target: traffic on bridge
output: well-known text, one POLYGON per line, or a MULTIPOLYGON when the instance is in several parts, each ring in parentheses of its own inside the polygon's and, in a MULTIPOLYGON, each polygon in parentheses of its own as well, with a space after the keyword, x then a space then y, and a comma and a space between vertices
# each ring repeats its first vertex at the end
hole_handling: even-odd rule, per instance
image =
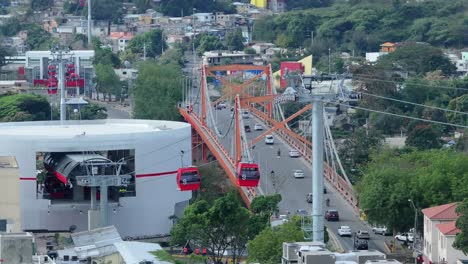
MULTIPOLYGON (((192 135, 193 157, 206 162, 209 154, 215 157, 248 206, 254 197, 261 195, 281 194, 282 200, 279 205, 281 215, 291 216, 296 214, 305 217, 320 217, 318 223, 325 221, 325 225, 338 237, 338 228, 343 225, 350 226, 353 232, 371 229, 360 220, 358 204, 351 184, 341 166, 329 127, 325 120, 320 128, 323 132, 316 138, 321 138, 325 157, 322 157, 323 166, 320 185, 320 191, 313 188, 312 157, 313 151, 310 136, 314 140, 314 135, 303 131, 299 134, 290 129, 301 119, 307 120, 305 130, 310 130, 312 103, 300 101, 301 93, 313 94, 314 86, 314 77, 298 76, 291 81, 292 85, 280 93, 274 87, 270 66, 237 65, 213 66, 202 66, 201 74, 191 87, 184 87, 184 100, 179 107, 179 111, 186 121, 192 125, 192 135), (286 117, 282 105, 287 102, 300 104, 299 110, 286 117), (339 221, 335 222, 324 220, 327 210, 337 210, 339 214, 339 221), (337 173, 336 168, 341 168, 341 174, 337 173), (320 204, 313 207, 317 200, 320 204), (215 84, 208 84, 208 79, 215 84)), ((353 100, 341 82, 337 81, 339 89, 334 90, 329 87, 314 89, 320 93, 333 94, 332 99, 353 100)), ((382 236, 373 236, 369 243, 369 248, 383 250, 382 236)), ((351 250, 355 248, 353 238, 339 237, 343 250, 351 250)), ((313 238, 310 233, 311 227, 304 226, 304 237, 313 238)), ((323 106, 319 112, 324 115, 323 106)), ((203 180, 203 174, 198 178, 203 180)))

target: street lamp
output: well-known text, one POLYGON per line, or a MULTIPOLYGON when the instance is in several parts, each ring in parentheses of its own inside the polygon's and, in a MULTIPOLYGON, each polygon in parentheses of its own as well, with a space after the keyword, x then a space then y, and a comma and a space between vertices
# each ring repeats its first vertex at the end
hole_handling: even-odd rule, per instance
POLYGON ((417 264, 416 251, 416 247, 415 249, 416 244, 417 230, 417 212, 418 212, 416 207, 415 206, 413 201, 411 200, 413 199, 408 199, 408 200, 411 204, 415 212, 414 223, 413 241, 413 248, 415 259, 415 264, 417 264))
POLYGON ((331 50, 329 47, 328 52, 328 73, 331 74, 331 50))

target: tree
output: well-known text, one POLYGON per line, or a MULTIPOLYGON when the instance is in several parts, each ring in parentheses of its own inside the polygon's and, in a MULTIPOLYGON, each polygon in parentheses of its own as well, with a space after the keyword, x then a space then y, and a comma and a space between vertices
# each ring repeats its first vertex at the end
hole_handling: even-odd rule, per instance
POLYGON ((366 212, 370 223, 385 225, 393 228, 394 231, 406 231, 414 225, 412 218, 400 217, 404 215, 412 215, 414 212, 407 199, 412 199, 417 208, 425 208, 446 203, 463 200, 468 194, 468 158, 465 154, 448 150, 412 151, 406 152, 394 149, 386 149, 372 155, 372 160, 363 171, 363 176, 357 187, 360 207, 366 212))
POLYGON ((422 150, 430 149, 435 148, 439 148, 441 145, 440 134, 434 129, 429 125, 416 125, 413 130, 409 132, 408 136, 405 142, 408 146, 416 147, 417 149, 422 150))
POLYGON ((158 65, 155 63, 147 61, 141 64, 139 68, 139 72, 133 92, 134 92, 134 102, 135 100, 134 114, 135 118, 147 119, 170 120, 180 120, 180 116, 177 110, 177 102, 181 101, 182 91, 182 75, 178 67, 170 64, 168 65, 158 65))
POLYGON ((52 7, 54 3, 53 0, 33 0, 29 3, 31 4, 31 9, 33 10, 42 11, 44 10, 52 7))
POLYGON ((96 79, 96 84, 97 98, 99 101, 99 93, 102 93, 105 101, 107 96, 110 102, 111 100, 111 95, 120 95, 121 89, 120 83, 119 79, 111 65, 107 64, 105 65, 100 63, 95 65, 96 79))
POLYGON ((182 218, 177 223, 171 231, 171 244, 185 245, 187 241, 198 247, 207 247, 211 253, 210 258, 216 263, 220 262, 226 249, 230 247, 234 249, 235 254, 232 261, 238 261, 239 256, 243 251, 248 240, 252 235, 248 233, 249 229, 248 226, 250 219, 248 210, 242 206, 235 190, 216 200, 211 206, 205 200, 200 200, 187 207, 182 218))
POLYGON ((240 51, 244 50, 243 38, 242 34, 242 30, 239 28, 236 29, 228 34, 226 38, 226 45, 229 51, 240 51))
MULTIPOLYGON (((107 111, 106 107, 93 103, 88 103, 88 104, 84 106, 79 109, 79 113, 75 115, 70 115, 69 119, 74 120, 87 120, 106 119, 107 117, 107 111)), ((71 111, 75 110, 70 108, 70 112, 71 111)))
POLYGON ((184 66, 183 53, 181 49, 177 49, 171 48, 173 49, 169 49, 164 52, 159 59, 159 63, 162 64, 174 64, 180 67, 184 66))
POLYGON ((23 26, 26 31, 27 29, 28 35, 28 36, 26 40, 26 44, 29 50, 44 50, 49 49, 51 44, 53 40, 50 33, 49 33, 36 24, 28 24, 23 26))
POLYGON ((256 262, 263 263, 280 263, 282 254, 282 242, 296 242, 304 240, 302 231, 300 225, 300 219, 294 217, 291 221, 273 228, 269 227, 264 230, 252 240, 248 242, 249 260, 250 263, 256 262))
MULTIPOLYGON (((449 109, 461 112, 465 112, 466 113, 468 110, 468 94, 466 94, 455 98, 450 101, 448 107, 449 109)), ((465 114, 461 113, 450 112, 446 112, 447 119, 452 123, 458 124, 460 125, 464 125, 468 124, 468 116, 465 114)))
POLYGON ((195 40, 195 45, 197 49, 198 54, 202 54, 206 51, 219 50, 224 48, 223 44, 222 43, 218 37, 210 34, 205 33, 201 33, 195 40))
POLYGON ((162 54, 163 50, 167 50, 167 45, 162 30, 158 29, 155 29, 150 31, 143 34, 140 34, 136 36, 129 42, 128 47, 134 54, 138 54, 143 55, 145 51, 145 45, 146 47, 146 56, 154 58, 155 57, 162 54))
POLYGON ((361 173, 359 169, 364 166, 369 162, 371 153, 381 147, 383 143, 383 137, 381 133, 374 129, 367 130, 363 128, 359 128, 348 138, 344 141, 343 146, 339 148, 339 155, 343 163, 345 171, 349 172, 350 180, 357 183, 360 177, 361 173))
POLYGON ((118 0, 101 0, 99 1, 95 1, 92 6, 92 15, 93 19, 100 20, 106 20, 115 22, 119 22, 117 20, 122 17, 123 13, 123 6, 122 1, 118 0))
POLYGON ((461 232, 456 235, 453 245, 456 249, 461 250, 465 255, 468 254, 468 199, 465 199, 457 205, 457 207, 456 211, 459 215, 459 217, 456 222, 456 227, 461 230, 459 231, 461 232))
POLYGON ((11 95, 6 95, 0 96, 0 122, 25 121, 31 121, 50 120, 50 114, 51 112, 50 105, 45 97, 37 95, 25 94, 15 94, 11 95))
POLYGON ((21 26, 20 22, 17 17, 13 17, 11 18, 10 18, 1 26, 0 27, 1 34, 5 36, 9 36, 10 37, 15 35, 21 30, 21 26))
POLYGON ((445 74, 450 74, 455 71, 455 67, 443 53, 441 49, 425 44, 412 43, 399 47, 393 52, 379 58, 377 62, 377 66, 387 70, 407 71, 409 73, 413 75, 419 75, 438 70, 440 70, 445 74))
POLYGON ((120 64, 120 60, 118 56, 112 52, 111 48, 104 47, 98 38, 94 37, 93 39, 92 37, 92 44, 94 48, 95 52, 94 60, 94 64, 110 65, 113 67, 119 67, 121 63, 120 64))

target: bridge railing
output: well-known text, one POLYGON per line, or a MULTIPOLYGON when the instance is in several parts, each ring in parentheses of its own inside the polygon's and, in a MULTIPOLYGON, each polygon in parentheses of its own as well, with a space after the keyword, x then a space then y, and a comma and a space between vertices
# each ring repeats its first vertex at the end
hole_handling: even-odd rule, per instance
MULTIPOLYGON (((357 212, 359 212, 358 201, 352 186, 349 185, 346 180, 337 173, 328 163, 324 162, 324 177, 341 195, 353 208, 357 212)), ((308 144, 305 144, 296 138, 294 138, 289 135, 282 130, 277 130, 275 133, 279 136, 292 147, 298 151, 308 162, 312 163, 312 150, 308 144)), ((258 115, 257 111, 251 111, 255 116, 261 120, 264 120, 261 115, 258 115)), ((266 122, 266 124, 271 126, 270 122, 266 122)))
MULTIPOLYGON (((209 127, 203 126, 201 121, 198 115, 192 112, 188 112, 186 108, 180 107, 179 110, 180 112, 195 129, 199 134, 203 134, 202 139, 205 137, 204 141, 208 141, 210 142, 205 142, 216 157, 225 171, 231 179, 236 186, 235 176, 236 174, 235 160, 231 157, 226 149, 221 143, 216 135, 209 127), (226 160, 227 162, 223 161, 226 160)), ((250 206, 250 201, 258 195, 256 188, 247 187, 241 187, 240 190, 244 195, 241 194, 248 206, 250 206)))

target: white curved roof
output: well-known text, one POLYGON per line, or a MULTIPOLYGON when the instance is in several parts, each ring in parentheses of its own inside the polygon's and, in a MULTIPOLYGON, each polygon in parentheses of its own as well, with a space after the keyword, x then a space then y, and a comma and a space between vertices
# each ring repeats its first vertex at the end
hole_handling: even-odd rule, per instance
POLYGON ((62 123, 58 121, 19 122, 12 122, 0 123, 0 137, 27 137, 31 136, 40 137, 71 137, 84 135, 88 136, 97 135, 95 136, 106 135, 123 135, 143 133, 152 133, 160 131, 174 130, 190 126, 189 124, 180 122, 152 120, 124 119, 107 119, 105 120, 93 120, 71 121, 67 120, 62 123))

